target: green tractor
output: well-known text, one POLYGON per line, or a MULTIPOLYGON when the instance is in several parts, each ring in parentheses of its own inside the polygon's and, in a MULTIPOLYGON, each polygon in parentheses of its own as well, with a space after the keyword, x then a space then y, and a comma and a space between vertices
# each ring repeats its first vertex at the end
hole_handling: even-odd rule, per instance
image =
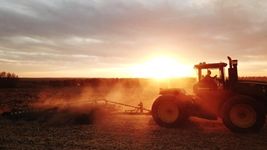
POLYGON ((222 62, 218 63, 199 63, 193 67, 198 71, 198 82, 193 87, 194 95, 187 95, 184 89, 178 88, 171 88, 161 89, 159 93, 160 95, 153 103, 151 112, 154 120, 159 126, 168 127, 177 127, 181 125, 191 116, 212 120, 216 120, 221 118, 225 126, 232 132, 242 133, 251 132, 259 132, 263 127, 265 123, 267 108, 267 82, 252 81, 246 80, 238 80, 238 74, 237 69, 238 61, 228 57, 229 62, 228 77, 226 80, 225 71, 227 64, 222 62), (203 79, 203 71, 207 70, 210 74, 210 70, 217 71, 219 77, 209 80, 203 79))

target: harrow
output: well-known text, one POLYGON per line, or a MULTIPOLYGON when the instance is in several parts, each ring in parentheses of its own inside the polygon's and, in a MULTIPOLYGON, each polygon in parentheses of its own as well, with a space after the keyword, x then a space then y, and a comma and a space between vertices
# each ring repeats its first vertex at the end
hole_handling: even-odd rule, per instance
POLYGON ((136 106, 108 100, 106 99, 96 99, 92 100, 83 101, 75 102, 70 102, 63 105, 35 105, 18 108, 14 108, 9 111, 2 112, 2 116, 12 120, 16 120, 23 119, 28 121, 32 121, 37 120, 40 122, 46 122, 50 119, 60 114, 61 116, 65 117, 65 122, 69 122, 81 124, 90 124, 96 119, 98 114, 105 115, 113 114, 120 115, 150 115, 150 110, 143 107, 143 103, 141 102, 136 106), (129 109, 123 109, 123 107, 127 107, 129 109))
POLYGON ((138 115, 150 115, 150 110, 143 107, 143 103, 141 102, 136 106, 126 104, 118 102, 112 101, 105 99, 98 99, 94 100, 84 101, 90 103, 95 102, 93 103, 98 104, 98 102, 104 102, 106 106, 106 107, 110 105, 108 104, 113 104, 121 106, 125 106, 129 108, 133 108, 130 110, 125 110, 121 112, 114 112, 117 114, 123 114, 138 115))

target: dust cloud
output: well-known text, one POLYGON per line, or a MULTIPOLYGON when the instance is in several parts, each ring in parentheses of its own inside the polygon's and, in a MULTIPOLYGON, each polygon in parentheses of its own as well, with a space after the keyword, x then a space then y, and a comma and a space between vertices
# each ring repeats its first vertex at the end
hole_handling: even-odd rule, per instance
MULTIPOLYGON (((141 85, 121 84, 115 84, 109 85, 106 83, 101 84, 95 87, 87 86, 52 87, 46 88, 42 90, 38 93, 38 99, 34 102, 28 104, 26 108, 14 109, 10 111, 10 115, 11 119, 23 119, 31 121, 37 121, 49 125, 81 124, 91 124, 102 118, 113 114, 120 113, 130 112, 131 111, 140 113, 138 109, 138 105, 142 102, 143 106, 146 110, 150 110, 153 103, 159 92, 159 88, 163 87, 166 88, 166 81, 158 81, 152 80, 141 85)), ((173 84, 170 86, 186 87, 185 83, 179 82, 180 83, 169 81, 173 84)))

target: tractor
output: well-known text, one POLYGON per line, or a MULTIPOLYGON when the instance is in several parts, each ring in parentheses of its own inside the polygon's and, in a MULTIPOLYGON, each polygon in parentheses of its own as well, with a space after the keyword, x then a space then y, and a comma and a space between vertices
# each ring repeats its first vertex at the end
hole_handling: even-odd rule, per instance
POLYGON ((159 95, 155 100, 152 105, 151 113, 154 120, 159 126, 166 127, 179 127, 191 116, 197 117, 210 120, 216 120, 220 118, 225 126, 232 132, 238 133, 259 132, 264 127, 267 109, 267 82, 247 80, 239 80, 237 67, 238 63, 238 60, 233 60, 228 56, 229 63, 228 72, 228 77, 226 77, 225 68, 228 64, 223 62, 215 63, 207 63, 203 62, 196 65, 193 67, 197 70, 198 76, 197 83, 193 85, 193 95, 186 94, 185 90, 181 88, 166 88, 160 89, 159 95), (218 77, 214 78, 211 85, 211 81, 208 82, 203 80, 203 72, 206 70, 214 70, 218 72, 218 77))

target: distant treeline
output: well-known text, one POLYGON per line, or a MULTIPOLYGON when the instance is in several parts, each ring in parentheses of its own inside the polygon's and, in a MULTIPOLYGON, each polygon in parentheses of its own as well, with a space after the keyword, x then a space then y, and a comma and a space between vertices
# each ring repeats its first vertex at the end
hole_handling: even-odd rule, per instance
POLYGON ((13 73, 5 72, 4 71, 0 73, 0 88, 11 88, 16 87, 16 86, 18 82, 18 75, 17 75, 13 73))
POLYGON ((149 81, 143 79, 127 78, 87 78, 85 79, 67 79, 53 80, 49 82, 49 85, 54 87, 71 86, 89 86, 93 87, 104 86, 112 86, 119 83, 120 84, 124 86, 131 86, 131 87, 135 86, 139 86, 149 81))
MULTIPOLYGON (((100 87, 101 86, 112 86, 119 85, 125 87, 138 87, 142 86, 143 87, 149 85, 157 84, 162 87, 183 87, 188 86, 186 87, 190 88, 197 82, 196 78, 190 77, 183 77, 181 78, 173 78, 161 80, 159 80, 148 78, 59 78, 33 79, 28 79, 28 81, 24 81, 24 83, 30 83, 28 84, 24 84, 24 87, 33 86, 31 85, 38 86, 44 86, 57 87, 78 86, 100 87)), ((267 83, 267 77, 239 77, 239 79, 244 80, 257 80, 266 81, 267 83)))
MULTIPOLYGON (((11 73, 1 72, 0 75, 0 88, 11 88, 16 87, 20 88, 35 87, 44 87, 48 86, 53 87, 79 86, 88 86, 93 87, 108 86, 112 86, 119 85, 125 87, 141 87, 139 86, 145 87, 151 85, 155 85, 155 84, 161 87, 178 87, 187 88, 185 87, 191 88, 191 86, 197 82, 196 78, 191 77, 175 78, 174 78, 159 80, 148 78, 18 78, 18 75, 11 73)), ((267 83, 267 77, 265 76, 261 76, 257 77, 239 77, 240 80, 251 80, 266 81, 267 83)))
POLYGON ((262 81, 266 81, 267 83, 267 77, 265 76, 246 76, 244 77, 239 77, 240 80, 253 80, 262 81))
POLYGON ((180 78, 166 79, 160 80, 149 78, 20 78, 17 86, 18 88, 37 87, 58 87, 79 86, 86 86, 96 88, 94 87, 99 87, 103 86, 108 87, 116 86, 131 87, 140 87, 153 86, 157 85, 161 87, 173 86, 177 86, 182 87, 182 85, 188 84, 192 85, 196 81, 195 78, 180 78))
POLYGON ((194 78, 188 78, 184 77, 186 78, 174 78, 159 80, 148 78, 92 78, 78 79, 80 78, 74 79, 65 79, 51 80, 49 83, 50 86, 55 87, 74 86, 88 86, 93 87, 108 86, 112 86, 119 85, 125 87, 140 87, 140 86, 144 87, 152 85, 158 85, 162 87, 171 87, 169 86, 176 87, 182 87, 186 85, 192 86, 196 81, 196 79, 194 78))

